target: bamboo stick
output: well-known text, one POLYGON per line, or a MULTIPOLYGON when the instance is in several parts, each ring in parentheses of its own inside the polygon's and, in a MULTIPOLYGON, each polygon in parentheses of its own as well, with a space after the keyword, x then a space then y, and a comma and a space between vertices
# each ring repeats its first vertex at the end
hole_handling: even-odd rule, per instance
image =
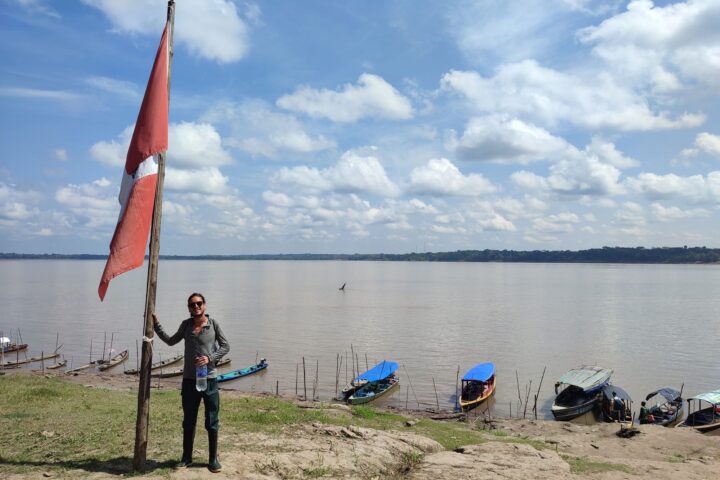
POLYGON ((435 381, 433 376, 432 378, 433 386, 436 398, 436 403, 437 409, 439 412, 440 408, 439 403, 439 398, 438 396, 435 381))
POLYGON ((303 362, 303 380, 304 392, 304 396, 303 400, 307 401, 307 395, 306 376, 306 370, 305 359, 304 357, 302 358, 303 362))
POLYGON ((412 384, 410 376, 408 371, 404 364, 403 365, 403 369, 405 370, 406 376, 407 374, 409 384, 415 398, 415 399, 419 409, 420 407, 420 402, 418 401, 416 393, 412 384))

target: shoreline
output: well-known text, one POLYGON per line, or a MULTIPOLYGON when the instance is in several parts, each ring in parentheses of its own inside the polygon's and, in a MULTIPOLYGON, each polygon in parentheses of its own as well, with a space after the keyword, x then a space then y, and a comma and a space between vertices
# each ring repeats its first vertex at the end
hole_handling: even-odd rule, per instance
MULTIPOLYGON (((398 478, 445 480, 461 478, 481 479, 502 477, 512 479, 543 478, 554 480, 568 478, 639 479, 710 479, 720 468, 720 437, 703 435, 693 431, 645 425, 637 427, 639 434, 629 438, 617 437, 618 424, 584 425, 557 421, 496 418, 486 422, 480 417, 471 422, 459 422, 453 418, 444 421, 430 420, 430 412, 366 406, 360 408, 329 402, 306 402, 270 393, 252 393, 224 390, 221 412, 221 460, 224 471, 216 477, 255 478, 398 478), (289 409, 295 413, 275 427, 264 428, 262 422, 274 419, 273 408, 289 409), (237 429, 239 413, 261 422, 261 426, 237 429)), ((58 385, 84 397, 91 394, 106 398, 136 398, 137 377, 120 374, 89 372, 74 376, 43 373, 37 370, 23 369, 0 376, 5 385, 28 382, 58 385), (16 376, 25 377, 19 382, 6 382, 16 376)), ((150 411, 167 410, 176 412, 174 416, 152 420, 176 444, 180 435, 178 412, 180 403, 174 392, 176 386, 153 381, 150 411)), ((180 456, 177 447, 164 445, 148 453, 148 458, 166 458, 162 469, 149 472, 141 477, 196 478, 208 474, 201 464, 197 469, 172 470, 170 459, 180 456)), ((7 478, 26 479, 38 477, 38 469, 23 473, 23 461, 11 461, 4 453, 0 460, 0 472, 7 478)), ((117 478, 125 472, 92 471, 89 478, 117 478)), ((7 417, 22 414, 23 405, 0 416, 0 425, 8 426, 7 417)), ((49 476, 69 475, 68 470, 55 471, 54 463, 49 466, 49 476)), ((201 444, 196 449, 201 463, 206 452, 201 444)), ((151 431, 150 443, 159 441, 158 430, 151 431)), ((203 433, 200 421, 197 436, 202 441, 203 433)), ((134 405, 126 405, 127 411, 134 411, 134 405)))

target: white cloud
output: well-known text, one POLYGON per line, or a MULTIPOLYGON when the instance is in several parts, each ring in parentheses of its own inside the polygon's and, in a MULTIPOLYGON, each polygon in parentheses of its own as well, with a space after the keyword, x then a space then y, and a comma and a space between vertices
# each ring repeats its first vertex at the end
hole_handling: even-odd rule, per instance
POLYGON ((703 115, 684 113, 673 119, 664 112, 653 112, 649 106, 647 99, 621 84, 612 76, 606 73, 570 74, 543 67, 533 59, 501 66, 493 77, 486 78, 473 71, 452 71, 444 75, 440 86, 446 91, 459 93, 472 102, 471 106, 481 112, 504 112, 511 115, 525 115, 547 125, 553 126, 563 122, 590 128, 607 128, 630 131, 635 130, 645 131, 650 130, 691 127, 699 125, 706 119, 703 115))
POLYGON ((714 0, 693 0, 658 6, 647 0, 630 1, 626 11, 605 20, 599 25, 586 28, 577 33, 581 42, 593 45, 593 53, 606 62, 608 67, 616 70, 618 75, 636 82, 649 84, 657 93, 681 89, 684 80, 718 85, 720 74, 720 37, 716 26, 720 23, 720 5, 714 0))
POLYGON ((66 150, 62 148, 57 148, 53 150, 53 156, 54 156, 56 160, 64 162, 68 160, 68 155, 66 150))
POLYGON ((290 168, 286 167, 281 168, 273 177, 273 181, 277 183, 294 186, 305 189, 321 191, 331 191, 343 193, 357 193, 364 192, 384 196, 397 196, 400 192, 398 188, 388 177, 381 163, 375 156, 361 156, 353 152, 346 152, 336 164, 325 169, 320 169, 304 166, 290 168))
POLYGON ((473 1, 451 2, 447 4, 447 31, 455 40, 468 61, 475 64, 493 65, 499 62, 522 60, 528 58, 537 58, 553 50, 562 38, 563 30, 561 26, 569 20, 566 15, 572 9, 560 2, 553 2, 529 0, 515 0, 511 2, 500 0, 486 0, 481 2, 473 1))
POLYGON ((720 203, 720 171, 711 171, 706 176, 696 175, 684 177, 673 174, 660 175, 652 173, 641 173, 636 177, 628 178, 626 182, 629 188, 651 200, 661 200, 678 199, 700 204, 715 204, 720 203))
POLYGON ((558 193, 574 195, 607 195, 621 193, 623 189, 619 183, 620 172, 615 166, 601 162, 596 156, 580 154, 571 158, 564 158, 550 167, 550 174, 547 179, 550 189, 558 193))
POLYGON ((229 178, 223 175, 217 167, 207 167, 198 169, 186 170, 182 170, 169 167, 166 170, 166 174, 164 186, 169 190, 173 190, 183 192, 197 192, 211 194, 220 194, 228 191, 228 186, 229 178))
POLYGON ((347 123, 354 122, 363 118, 374 117, 401 120, 413 118, 413 111, 411 102, 381 77, 372 74, 364 73, 359 77, 357 85, 346 84, 340 91, 335 91, 326 89, 318 90, 305 86, 298 89, 293 94, 285 95, 277 100, 277 105, 284 109, 303 113, 315 118, 327 118, 335 122, 347 123))
POLYGON ((140 98, 140 91, 137 85, 131 82, 119 80, 107 77, 97 76, 91 76, 86 79, 85 83, 95 88, 105 91, 114 95, 125 97, 132 100, 136 100, 140 98))
POLYGON ((651 205, 652 214, 661 222, 669 222, 680 219, 696 217, 706 217, 710 216, 710 212, 705 209, 699 208, 683 210, 676 206, 671 206, 667 207, 656 202, 651 205))
POLYGON ((182 123, 170 125, 169 134, 168 165, 188 167, 215 167, 232 164, 232 157, 223 149, 221 137, 212 125, 205 123, 182 122, 182 123))
POLYGON ((623 228, 625 233, 630 233, 635 234, 639 232, 640 227, 644 227, 646 224, 643 207, 638 204, 633 202, 625 202, 621 210, 618 210, 613 217, 613 224, 617 225, 623 228))
POLYGON ((493 192, 498 189, 488 180, 480 174, 463 175, 457 167, 446 158, 430 159, 427 164, 416 168, 411 171, 407 189, 408 193, 441 196, 478 196, 493 192))
POLYGON ((446 147, 455 151, 460 159, 484 161, 506 164, 513 163, 526 163, 534 161, 550 159, 572 148, 565 140, 552 135, 544 129, 526 123, 516 118, 508 118, 503 116, 493 115, 473 118, 469 121, 461 138, 457 140, 452 136, 446 143, 446 147))
MULTIPOLYGON (((178 124, 170 124, 169 133, 168 165, 186 167, 220 166, 232 164, 232 157, 223 149, 221 137, 211 124, 202 123, 183 122, 178 124)), ((126 156, 135 126, 131 125, 118 135, 117 140, 96 142, 90 149, 90 154, 93 159, 108 166, 121 167, 125 165, 126 156)))
POLYGON ((597 156, 600 160, 620 169, 637 167, 641 164, 637 160, 627 157, 615 147, 613 143, 604 140, 599 137, 593 137, 591 142, 585 149, 588 154, 597 156))
MULTIPOLYGON (((248 28, 239 14, 234 2, 227 0, 183 0, 176 8, 174 38, 175 42, 186 46, 191 53, 200 57, 221 63, 230 63, 240 60, 247 54, 249 47, 248 28)), ((132 2, 111 0, 83 0, 83 2, 100 10, 106 15, 117 31, 132 34, 155 35, 159 37, 166 18, 165 14, 167 2, 163 0, 136 0, 132 2)), ((260 8, 256 8, 249 10, 256 19, 260 8)))
POLYGON ((36 89, 21 87, 0 87, 0 96, 49 100, 53 100, 69 102, 73 102, 81 100, 83 96, 79 94, 71 92, 59 90, 54 90, 36 89))
POLYGON ((24 8, 32 14, 36 14, 45 15, 53 18, 60 19, 61 17, 58 12, 48 5, 49 1, 43 0, 15 0, 15 2, 24 8))
POLYGON ((65 221, 80 228, 82 234, 92 236, 100 232, 105 232, 115 225, 120 208, 117 198, 117 187, 104 177, 93 182, 84 184, 70 184, 57 189, 55 195, 55 201, 74 215, 65 221))
POLYGON ((311 153, 335 147, 335 142, 321 135, 314 137, 307 133, 302 125, 294 116, 273 111, 266 103, 259 101, 249 101, 237 104, 228 102, 217 104, 210 109, 200 118, 214 124, 223 124, 229 126, 231 134, 226 139, 226 144, 244 151, 254 156, 259 155, 271 158, 275 158, 285 152, 311 153))
POLYGON ((695 141, 695 145, 701 150, 713 156, 720 157, 720 136, 711 134, 706 132, 698 134, 695 141))

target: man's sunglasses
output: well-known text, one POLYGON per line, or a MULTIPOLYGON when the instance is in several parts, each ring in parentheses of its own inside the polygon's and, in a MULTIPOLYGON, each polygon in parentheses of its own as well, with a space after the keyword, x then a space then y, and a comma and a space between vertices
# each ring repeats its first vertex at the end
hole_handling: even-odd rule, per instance
POLYGON ((198 302, 189 302, 188 305, 189 308, 200 307, 204 304, 203 303, 202 301, 198 302))

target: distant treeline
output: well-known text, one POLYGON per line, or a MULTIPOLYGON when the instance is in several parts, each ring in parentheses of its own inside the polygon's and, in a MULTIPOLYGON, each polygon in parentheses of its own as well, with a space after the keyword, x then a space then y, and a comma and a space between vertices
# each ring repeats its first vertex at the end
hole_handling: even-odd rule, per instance
MULTIPOLYGON (((657 264, 703 264, 720 263, 720 249, 701 247, 673 247, 651 248, 603 247, 593 249, 574 251, 567 250, 559 251, 538 250, 532 251, 497 250, 460 250, 452 252, 437 252, 394 254, 279 254, 245 255, 205 255, 193 256, 161 255, 160 259, 169 260, 334 260, 357 261, 478 262, 517 262, 540 263, 634 263, 657 264)), ((0 253, 0 259, 61 259, 94 260, 106 259, 107 255, 73 254, 30 254, 0 253)))

